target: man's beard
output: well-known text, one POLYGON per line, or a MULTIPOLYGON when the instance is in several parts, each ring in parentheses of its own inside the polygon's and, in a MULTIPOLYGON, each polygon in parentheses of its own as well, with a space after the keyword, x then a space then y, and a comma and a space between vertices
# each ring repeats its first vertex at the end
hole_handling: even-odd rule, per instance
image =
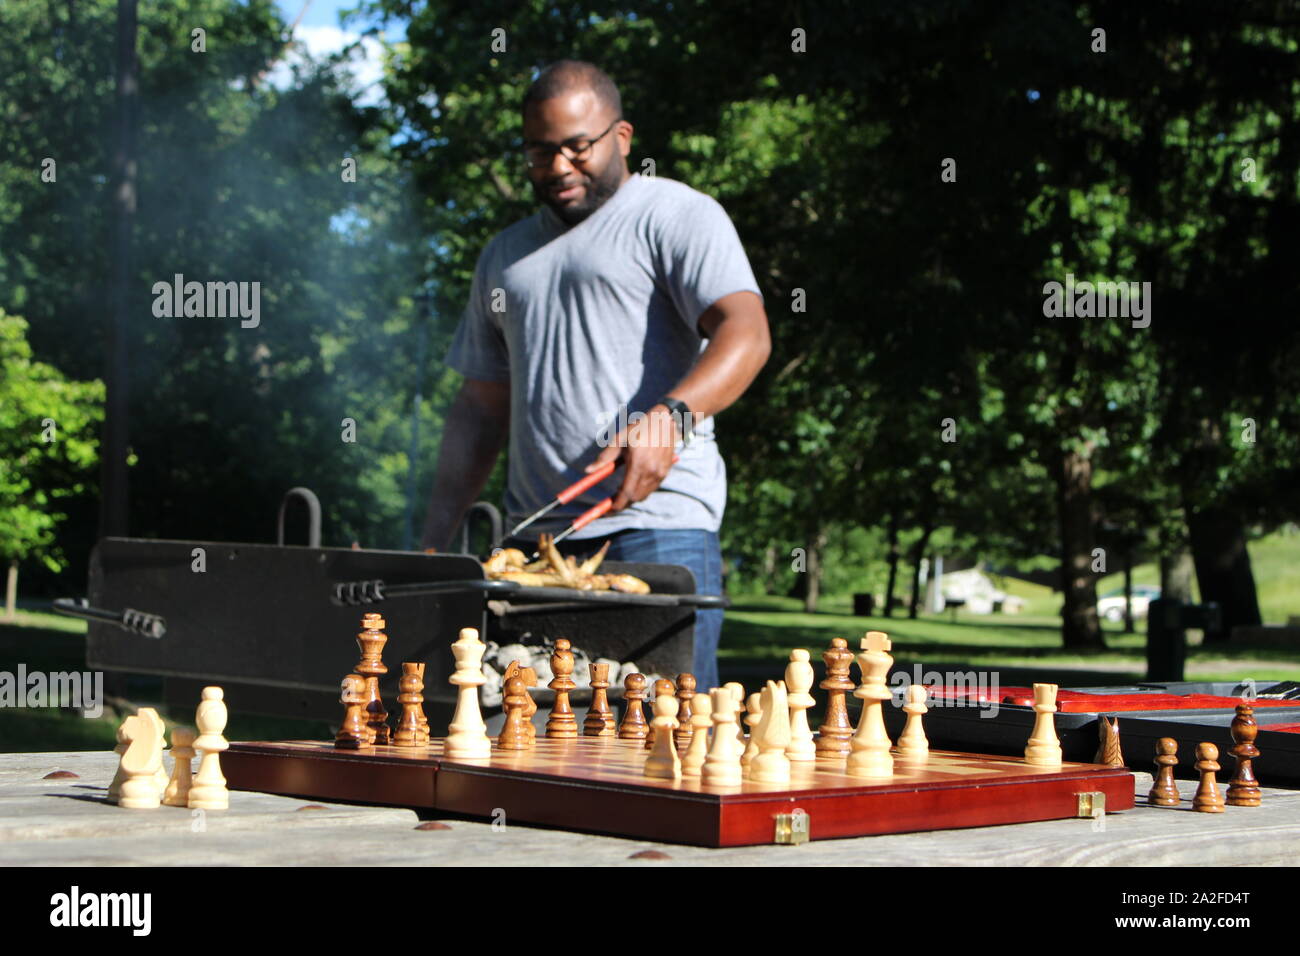
POLYGON ((534 194, 540 201, 547 205, 566 223, 571 226, 579 224, 595 212, 616 193, 620 185, 622 172, 617 162, 611 161, 604 170, 591 176, 577 175, 577 183, 584 187, 583 198, 578 202, 565 205, 558 202, 551 196, 551 182, 539 184, 535 181, 531 182, 534 194))

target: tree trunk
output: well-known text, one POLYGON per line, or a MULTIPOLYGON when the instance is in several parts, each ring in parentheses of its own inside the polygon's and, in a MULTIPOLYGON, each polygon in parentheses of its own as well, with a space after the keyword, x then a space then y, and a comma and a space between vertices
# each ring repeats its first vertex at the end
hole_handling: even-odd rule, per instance
POLYGON ((913 562, 912 591, 909 608, 909 619, 916 620, 921 598, 921 587, 920 583, 921 563, 924 558, 929 539, 934 530, 932 524, 928 523, 924 526, 923 532, 914 549, 913 562))
POLYGON ((1190 545, 1202 602, 1217 602, 1222 609, 1223 630, 1217 633, 1207 632, 1206 640, 1210 642, 1226 641, 1236 625, 1260 625, 1261 618, 1243 523, 1239 515, 1223 508, 1206 507, 1188 514, 1190 545))
POLYGON ((106 407, 102 434, 100 535, 128 535, 128 483, 127 452, 129 441, 129 349, 128 328, 131 305, 131 242, 136 203, 136 117, 138 105, 137 0, 118 0, 117 20, 116 105, 110 208, 109 255, 110 265, 105 356, 106 407))
POLYGON ((1180 546, 1170 554, 1162 557, 1160 562, 1161 582, 1161 598, 1178 600, 1184 603, 1193 603, 1193 590, 1192 585, 1195 566, 1189 549, 1185 546, 1180 546))
POLYGON ((897 513, 890 515, 888 530, 888 552, 887 559, 889 570, 883 612, 884 617, 891 617, 895 604, 895 590, 899 560, 898 539, 898 523, 897 513))
POLYGON ((16 618, 16 601, 18 574, 18 563, 17 559, 12 559, 9 566, 7 574, 5 607, 6 611, 6 618, 11 621, 16 618))
POLYGON ((819 599, 821 570, 821 556, 826 544, 826 534, 824 530, 820 529, 809 535, 806 548, 806 588, 804 594, 804 610, 808 613, 815 613, 819 599))
POLYGON ((1062 633, 1064 646, 1074 648, 1105 648, 1105 643, 1099 625, 1096 607, 1095 575, 1092 570, 1094 542, 1091 491, 1092 463, 1089 457, 1076 450, 1062 451, 1056 472, 1058 491, 1058 513, 1061 532, 1061 559, 1062 587, 1064 598, 1062 633))
POLYGON ((764 588, 767 592, 772 592, 774 587, 774 581, 776 570, 776 549, 774 545, 770 545, 765 548, 764 553, 762 569, 762 573, 764 588))

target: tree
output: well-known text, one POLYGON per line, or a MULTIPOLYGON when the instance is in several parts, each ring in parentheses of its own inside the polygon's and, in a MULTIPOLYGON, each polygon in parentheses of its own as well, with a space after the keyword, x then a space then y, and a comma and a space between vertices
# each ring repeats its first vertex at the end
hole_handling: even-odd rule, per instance
POLYGON ((99 382, 70 382, 49 365, 34 361, 26 338, 27 322, 0 310, 0 560, 7 564, 6 617, 14 618, 19 563, 35 556, 55 571, 65 563, 54 533, 65 515, 58 510, 66 498, 84 493, 96 460, 95 427, 102 417, 103 385, 99 382))

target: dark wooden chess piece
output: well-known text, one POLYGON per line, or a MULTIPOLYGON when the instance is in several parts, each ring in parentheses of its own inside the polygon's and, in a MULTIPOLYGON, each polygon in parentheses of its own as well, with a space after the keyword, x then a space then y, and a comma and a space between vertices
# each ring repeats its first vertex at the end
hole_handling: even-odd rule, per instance
POLYGON ((538 706, 529 689, 538 686, 539 681, 535 670, 531 667, 521 667, 518 674, 524 682, 527 699, 527 705, 524 710, 525 728, 528 735, 530 747, 535 744, 537 730, 534 721, 534 717, 538 710, 538 706))
POLYGON ((366 699, 366 680, 357 674, 350 674, 343 678, 341 686, 341 702, 345 708, 345 715, 335 741, 336 748, 356 750, 368 745, 369 739, 363 709, 366 699))
POLYGON ((689 673, 678 674, 676 685, 676 693, 679 703, 678 715, 679 727, 674 733, 675 744, 678 754, 685 754, 694 735, 694 729, 691 722, 691 717, 693 712, 692 701, 696 694, 697 681, 693 675, 689 673))
POLYGON ((1218 789, 1215 774, 1221 769, 1217 760, 1220 752, 1214 744, 1203 742, 1197 745, 1195 769, 1201 774, 1199 788, 1193 800, 1193 809, 1199 812, 1216 813, 1224 812, 1224 800, 1218 789))
POLYGON ((1103 715, 1099 719, 1099 742, 1097 751, 1093 762, 1115 768, 1121 768, 1125 766, 1122 754, 1119 733, 1118 717, 1110 718, 1103 715))
POLYGON ((546 724, 545 735, 551 738, 576 738, 578 734, 576 717, 572 711, 569 699, 570 692, 577 684, 571 677, 575 664, 569 639, 560 638, 555 641, 555 649, 550 661, 554 676, 548 685, 555 693, 552 709, 546 724))
POLYGON ((499 750, 515 751, 528 750, 532 744, 528 735, 525 713, 530 697, 524 680, 517 667, 514 674, 504 681, 504 700, 506 719, 498 739, 499 750))
POLYGON ((426 665, 424 662, 420 662, 416 665, 419 682, 419 692, 421 695, 421 703, 418 711, 418 715, 420 726, 420 743, 425 744, 429 743, 431 738, 428 719, 423 709, 423 694, 426 665))
POLYGON ((643 709, 643 702, 646 696, 646 677, 638 673, 631 673, 624 678, 624 695, 625 705, 617 736, 621 739, 630 739, 637 740, 645 738, 649 733, 643 709))
POLYGON ((393 745, 401 747, 415 747, 421 744, 421 726, 420 722, 423 682, 418 673, 419 665, 415 663, 402 663, 403 674, 399 681, 399 693, 397 699, 402 708, 396 729, 391 736, 393 745))
MULTIPOLYGON (((654 697, 657 698, 662 695, 675 696, 675 688, 672 682, 664 678, 655 681, 654 688, 654 697)), ((644 749, 649 750, 653 748, 656 731, 653 719, 650 723, 644 746, 644 749)))
POLYGON ((816 744, 817 758, 839 760, 847 757, 851 754, 851 740, 854 730, 848 716, 846 701, 846 694, 854 689, 855 685, 849 678, 850 671, 854 658, 854 653, 848 649, 846 638, 832 638, 831 647, 822 655, 827 669, 827 677, 818 684, 819 688, 828 691, 827 709, 824 722, 819 729, 819 734, 816 744))
POLYGON ((1234 745, 1230 751, 1236 761, 1236 771, 1228 786, 1226 803, 1233 806, 1256 807, 1262 805, 1261 792, 1253 771, 1253 760, 1260 755, 1255 743, 1258 732, 1258 725, 1253 715, 1253 705, 1244 702, 1236 706, 1236 715, 1231 723, 1230 732, 1234 745))
POLYGON ((1180 796, 1174 778, 1174 769, 1178 763, 1177 752, 1177 740, 1166 737, 1157 742, 1155 760, 1156 772, 1152 788, 1148 795, 1148 804, 1158 806, 1179 806, 1180 796))
POLYGON ((589 666, 592 695, 591 704, 583 723, 583 735, 594 737, 613 737, 615 733, 615 722, 608 703, 609 673, 609 664, 592 662, 589 666))
POLYGON ((382 653, 388 637, 382 631, 386 625, 382 616, 376 613, 366 613, 362 620, 362 630, 357 637, 357 643, 361 653, 361 661, 354 670, 366 679, 366 701, 364 709, 366 715, 368 743, 386 746, 390 741, 390 729, 387 721, 388 715, 379 692, 379 678, 387 672, 387 668, 382 662, 382 653))

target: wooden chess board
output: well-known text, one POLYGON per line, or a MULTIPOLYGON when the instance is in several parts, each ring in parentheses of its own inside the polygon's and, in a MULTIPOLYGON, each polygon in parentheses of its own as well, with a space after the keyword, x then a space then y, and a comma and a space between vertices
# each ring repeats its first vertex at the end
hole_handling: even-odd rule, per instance
POLYGON ((1128 770, 1068 762, 1057 768, 1030 767, 1017 758, 935 751, 923 762, 908 763, 896 756, 894 776, 878 780, 848 776, 836 762, 793 763, 790 783, 775 785, 746 782, 737 787, 705 787, 698 778, 666 780, 645 777, 642 769, 647 752, 640 741, 585 737, 566 740, 539 737, 533 751, 497 752, 482 760, 443 758, 441 739, 419 748, 371 747, 349 752, 321 742, 233 743, 221 759, 230 788, 329 800, 426 808, 519 824, 531 824, 660 841, 718 847, 775 843, 779 816, 804 812, 811 840, 1027 822, 1079 816, 1079 793, 1103 793, 1108 812, 1134 807, 1134 778, 1128 770))

